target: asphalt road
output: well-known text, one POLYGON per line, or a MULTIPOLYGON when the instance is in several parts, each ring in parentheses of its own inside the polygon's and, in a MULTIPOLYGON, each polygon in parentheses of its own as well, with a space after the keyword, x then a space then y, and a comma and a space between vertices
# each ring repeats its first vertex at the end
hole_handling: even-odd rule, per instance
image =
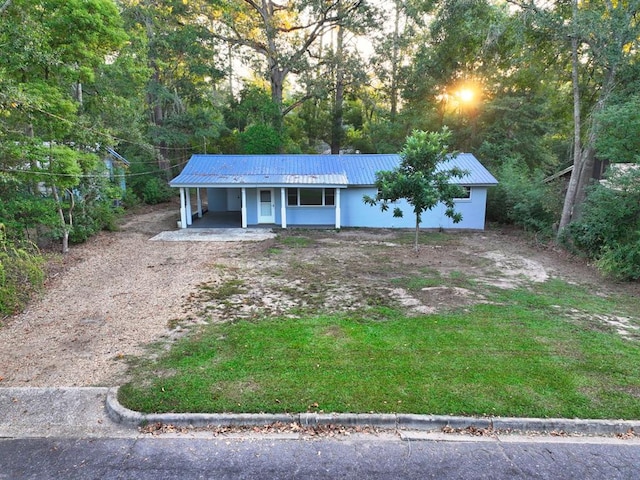
POLYGON ((63 389, 24 389, 0 388, 0 480, 47 479, 305 479, 447 479, 451 478, 496 479, 640 479, 640 440, 637 436, 626 440, 608 437, 493 436, 485 437, 414 431, 384 431, 374 434, 337 435, 333 437, 288 433, 281 434, 237 433, 216 436, 210 431, 188 431, 156 435, 142 433, 135 428, 115 423, 107 416, 105 408, 106 388, 63 389))
POLYGON ((428 478, 497 479, 636 479, 640 477, 640 444, 554 442, 538 441, 407 441, 391 436, 384 438, 349 438, 280 439, 268 437, 234 438, 201 438, 167 437, 78 439, 32 438, 0 440, 0 479, 155 479, 424 479, 428 478))

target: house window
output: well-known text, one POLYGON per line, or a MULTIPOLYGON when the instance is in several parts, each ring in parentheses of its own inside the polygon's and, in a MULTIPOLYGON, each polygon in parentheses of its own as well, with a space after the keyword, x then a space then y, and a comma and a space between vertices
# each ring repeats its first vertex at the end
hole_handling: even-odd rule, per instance
POLYGON ((287 205, 290 206, 294 206, 298 205, 298 189, 296 188, 288 188, 287 191, 287 205))
POLYGON ((335 189, 331 188, 332 189, 324 189, 324 205, 330 206, 334 206, 335 204, 335 189))
POLYGON ((335 189, 331 188, 324 189, 320 188, 287 188, 287 206, 331 206, 335 205, 335 189))
POLYGON ((300 188, 299 191, 299 205, 319 206, 323 204, 323 190, 319 189, 312 189, 300 188))
POLYGON ((471 187, 467 186, 462 186, 463 191, 464 189, 464 194, 460 196, 456 197, 456 199, 470 199, 471 195, 471 187))

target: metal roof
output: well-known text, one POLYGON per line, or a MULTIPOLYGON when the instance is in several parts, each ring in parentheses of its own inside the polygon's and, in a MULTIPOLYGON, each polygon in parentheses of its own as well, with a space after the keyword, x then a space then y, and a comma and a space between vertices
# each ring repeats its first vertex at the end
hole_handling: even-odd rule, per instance
POLYGON ((443 163, 439 165, 439 169, 450 169, 456 167, 469 173, 460 179, 456 179, 456 183, 467 185, 482 185, 486 186, 497 185, 498 183, 497 179, 481 164, 473 154, 469 153, 459 153, 459 154, 443 163))
POLYGON ((112 148, 111 147, 107 147, 106 149, 109 154, 122 163, 127 166, 130 166, 130 162, 112 148))
MULTIPOLYGON (((181 173, 170 182, 171 187, 275 186, 308 185, 344 187, 351 185, 374 185, 376 172, 395 169, 400 164, 400 156, 395 154, 297 155, 193 155, 181 173)), ((455 182, 466 185, 494 185, 498 182, 478 161, 472 154, 464 153, 442 164, 441 168, 451 168, 456 166, 470 173, 455 182)))

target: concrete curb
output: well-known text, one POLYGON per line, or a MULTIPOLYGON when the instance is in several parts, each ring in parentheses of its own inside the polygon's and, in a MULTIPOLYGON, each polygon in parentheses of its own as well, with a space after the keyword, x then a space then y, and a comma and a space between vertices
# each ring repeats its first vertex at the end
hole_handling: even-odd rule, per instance
POLYGON ((640 433, 640 420, 591 420, 585 419, 489 417, 472 417, 437 415, 391 414, 333 414, 311 413, 285 414, 195 414, 183 413, 145 414, 128 409, 121 405, 117 399, 118 387, 108 389, 106 400, 106 409, 109 417, 115 422, 135 427, 146 424, 157 423, 196 427, 217 426, 264 426, 278 422, 290 424, 297 423, 303 426, 340 425, 351 427, 366 426, 389 429, 430 431, 439 430, 445 427, 463 430, 472 427, 480 429, 491 429, 499 431, 532 432, 563 432, 568 434, 603 435, 624 434, 630 431, 640 433))

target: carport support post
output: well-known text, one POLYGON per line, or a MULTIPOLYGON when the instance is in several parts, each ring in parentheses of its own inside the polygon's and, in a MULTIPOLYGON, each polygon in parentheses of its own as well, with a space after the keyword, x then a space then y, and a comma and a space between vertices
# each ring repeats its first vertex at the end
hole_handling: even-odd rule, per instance
POLYGON ((190 189, 186 187, 186 215, 187 225, 191 225, 192 223, 192 209, 191 204, 190 189))
POLYGON ((287 227, 286 210, 286 197, 285 188, 281 186, 281 227, 284 229, 288 228, 287 227))
POLYGON ((183 228, 187 228, 186 213, 186 201, 185 190, 182 186, 180 189, 180 213, 181 223, 180 227, 183 228))
POLYGON ((247 206, 246 195, 246 188, 242 186, 241 193, 241 201, 242 203, 241 208, 242 228, 246 229, 247 227, 247 209, 246 204, 247 206))
POLYGON ((202 218, 203 214, 202 209, 202 204, 200 188, 199 187, 196 189, 197 203, 197 212, 198 218, 202 218))
POLYGON ((335 192, 335 228, 340 230, 341 226, 341 203, 340 198, 341 200, 340 193, 341 189, 336 187, 335 192))

